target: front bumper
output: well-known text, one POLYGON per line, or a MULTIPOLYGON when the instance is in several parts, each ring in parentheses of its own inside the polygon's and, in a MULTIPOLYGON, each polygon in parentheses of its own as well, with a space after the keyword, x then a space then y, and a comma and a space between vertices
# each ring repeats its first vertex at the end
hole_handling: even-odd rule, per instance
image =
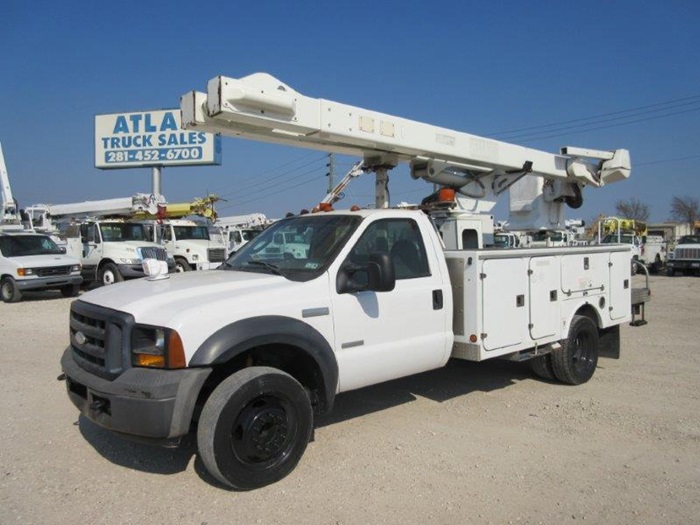
MULTIPOLYGON (((140 262, 139 264, 118 264, 118 269, 121 274, 124 278, 138 278, 146 276, 142 265, 140 262)), ((175 273, 176 267, 174 261, 168 261, 168 273, 175 273)))
POLYGON ((100 426, 112 431, 138 437, 160 440, 170 439, 188 434, 197 398, 204 382, 211 372, 211 368, 189 368, 177 370, 160 370, 140 368, 129 368, 112 381, 98 377, 81 368, 73 358, 72 348, 68 347, 62 356, 61 365, 65 375, 68 396, 83 416, 100 426))
POLYGON ((667 261, 667 268, 672 269, 684 270, 689 269, 696 270, 700 270, 700 261, 688 260, 680 260, 675 259, 667 261))
POLYGON ((23 291, 28 290, 44 289, 59 288, 66 285, 77 285, 81 284, 83 280, 80 274, 75 275, 70 275, 17 279, 15 281, 19 289, 23 291))

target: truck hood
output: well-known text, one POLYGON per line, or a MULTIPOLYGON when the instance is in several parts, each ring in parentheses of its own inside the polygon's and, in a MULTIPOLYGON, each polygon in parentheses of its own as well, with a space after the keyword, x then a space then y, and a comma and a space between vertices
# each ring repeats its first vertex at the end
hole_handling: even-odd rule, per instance
POLYGON ((22 256, 7 258, 7 260, 17 264, 17 267, 32 268, 38 268, 58 266, 76 265, 80 262, 74 257, 63 254, 53 254, 49 255, 38 255, 22 256))
POLYGON ((168 326, 170 320, 190 309, 201 310, 220 301, 229 301, 234 297, 240 301, 247 296, 261 294, 272 288, 277 292, 290 288, 297 288, 301 283, 289 281, 281 276, 259 273, 232 271, 206 271, 169 274, 169 278, 151 281, 143 278, 99 288, 82 295, 81 300, 97 305, 133 314, 137 321, 157 323, 168 326))

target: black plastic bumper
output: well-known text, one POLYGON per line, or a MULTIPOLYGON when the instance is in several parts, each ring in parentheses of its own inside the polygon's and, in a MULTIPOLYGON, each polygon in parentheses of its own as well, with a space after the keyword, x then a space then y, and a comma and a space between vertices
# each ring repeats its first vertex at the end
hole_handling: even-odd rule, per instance
POLYGON ((684 260, 668 260, 667 263, 667 268, 670 268, 680 270, 700 270, 700 261, 684 260))
POLYGON ((166 440, 188 434, 197 397, 205 380, 211 372, 211 368, 190 368, 178 370, 156 370, 141 368, 128 369, 113 381, 100 378, 79 367, 73 359, 72 350, 69 346, 64 353, 61 360, 62 369, 65 374, 68 396, 84 416, 100 426, 115 432, 155 440, 166 440))

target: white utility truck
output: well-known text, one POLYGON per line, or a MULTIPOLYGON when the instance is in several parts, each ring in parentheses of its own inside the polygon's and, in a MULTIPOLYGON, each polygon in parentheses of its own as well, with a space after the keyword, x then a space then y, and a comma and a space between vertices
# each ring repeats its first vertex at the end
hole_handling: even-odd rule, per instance
POLYGON ((275 222, 225 262, 217 271, 151 277, 89 292, 71 305, 70 343, 61 360, 69 397, 87 419, 118 433, 156 440, 177 440, 194 428, 203 465, 223 484, 247 490, 278 481, 294 469, 313 434, 314 416, 330 411, 338 393, 441 367, 451 358, 479 361, 494 358, 531 361, 538 375, 576 385, 591 379, 601 354, 619 357, 619 326, 631 319, 630 247, 624 245, 519 249, 483 249, 485 237, 493 244, 493 221, 488 213, 496 197, 521 176, 536 175, 552 181, 548 198, 553 206, 580 199, 583 186, 601 186, 630 176, 628 151, 605 152, 570 148, 556 155, 302 95, 268 74, 257 74, 240 79, 218 77, 209 82, 208 93, 187 93, 180 102, 185 128, 362 156, 364 170, 376 172, 376 209, 321 212, 295 216, 275 222), (399 162, 410 163, 412 175, 444 187, 416 210, 388 209, 387 172, 399 162), (266 251, 280 233, 299 235, 307 245, 297 256, 279 258, 266 251))
POLYGON ((50 234, 65 244, 68 253, 81 259, 84 281, 96 281, 104 285, 144 276, 143 260, 149 258, 166 261, 171 271, 175 271, 175 261, 168 256, 165 248, 148 240, 147 223, 125 220, 139 213, 157 213, 157 200, 153 195, 137 194, 131 197, 55 205, 36 204, 25 209, 32 227, 35 231, 50 234))
POLYGON ((153 225, 156 237, 154 240, 165 247, 169 254, 174 258, 176 272, 184 272, 194 270, 207 270, 217 268, 227 257, 228 253, 222 236, 216 235, 210 235, 208 224, 203 224, 187 219, 167 219, 153 225))
POLYGON ((212 227, 220 232, 227 247, 227 253, 231 254, 235 252, 246 244, 251 240, 271 222, 263 213, 253 213, 244 215, 221 217, 217 217, 212 227))
POLYGON ((700 275, 700 235, 686 235, 681 237, 667 260, 667 275, 672 276, 679 274, 693 274, 700 275))
POLYGON ((10 303, 21 301, 24 291, 50 290, 58 289, 64 297, 76 297, 79 293, 82 280, 80 262, 73 256, 66 255, 65 249, 59 248, 49 236, 31 232, 17 231, 0 231, 0 296, 3 302, 10 303))

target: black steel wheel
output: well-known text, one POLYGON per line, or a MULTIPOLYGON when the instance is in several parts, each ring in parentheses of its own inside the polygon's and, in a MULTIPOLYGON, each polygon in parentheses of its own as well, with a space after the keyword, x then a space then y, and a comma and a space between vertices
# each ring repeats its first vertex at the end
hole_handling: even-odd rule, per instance
POLYGON ((559 381, 568 384, 577 385, 587 382, 593 375, 597 366, 599 351, 599 336, 597 326, 589 317, 575 315, 572 320, 567 339, 562 341, 562 346, 551 353, 552 364, 554 374, 559 381))
POLYGON ((191 269, 190 265, 189 264, 186 259, 184 259, 179 257, 175 259, 175 268, 177 273, 181 273, 190 271, 191 269))
POLYGON ((0 281, 0 296, 3 302, 12 303, 18 302, 22 299, 22 294, 15 280, 11 277, 7 276, 0 281))
POLYGON ((205 466, 215 478, 226 485, 241 490, 248 490, 264 486, 280 480, 294 469, 304 452, 311 436, 313 424, 313 416, 309 397, 302 385, 289 375, 279 370, 266 367, 250 367, 237 372, 222 382, 214 391, 205 404, 198 424, 197 437, 200 456, 205 466))

